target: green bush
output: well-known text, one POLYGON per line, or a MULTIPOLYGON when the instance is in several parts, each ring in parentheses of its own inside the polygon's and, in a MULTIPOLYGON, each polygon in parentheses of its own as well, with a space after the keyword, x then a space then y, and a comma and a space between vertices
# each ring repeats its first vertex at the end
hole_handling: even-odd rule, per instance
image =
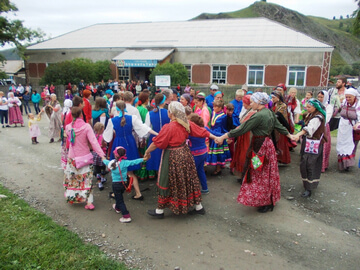
POLYGON ((83 58, 75 58, 75 59, 67 61, 51 64, 46 68, 45 73, 40 82, 43 85, 52 83, 58 85, 64 85, 70 82, 73 84, 77 84, 80 80, 84 80, 86 82, 98 82, 102 80, 106 81, 111 78, 110 61, 101 61, 93 62, 92 60, 83 58))
POLYGON ((189 82, 187 69, 180 63, 176 63, 172 64, 170 63, 166 63, 161 65, 158 64, 152 71, 149 77, 150 83, 151 81, 154 85, 155 83, 155 76, 160 75, 170 75, 171 79, 171 85, 178 85, 176 84, 185 85, 189 83, 189 82))

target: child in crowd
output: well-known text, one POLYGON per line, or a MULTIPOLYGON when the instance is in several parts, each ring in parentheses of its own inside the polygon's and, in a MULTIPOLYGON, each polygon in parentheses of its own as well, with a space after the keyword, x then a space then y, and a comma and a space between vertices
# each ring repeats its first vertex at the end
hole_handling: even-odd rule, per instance
POLYGON ((33 113, 29 113, 28 116, 29 122, 28 120, 28 124, 31 140, 32 138, 32 144, 38 144, 37 137, 41 135, 41 133, 38 123, 41 119, 41 113, 40 113, 35 117, 33 113))
MULTIPOLYGON (((189 147, 194 159, 197 172, 201 185, 202 188, 201 191, 202 194, 208 194, 209 190, 207 184, 207 180, 204 168, 204 165, 208 154, 207 151, 207 147, 205 142, 205 138, 195 137, 189 136, 189 147)), ((190 121, 201 127, 204 127, 204 123, 203 119, 196 113, 192 113, 187 116, 190 121)), ((211 136, 213 136, 212 133, 211 136)))
MULTIPOLYGON (((94 175, 96 175, 98 187, 101 192, 104 188, 103 184, 108 180, 105 177, 105 166, 102 161, 101 157, 98 155, 93 151, 92 153, 94 157, 93 168, 94 166, 94 175)), ((99 122, 97 122, 94 126, 94 130, 95 136, 100 146, 104 152, 105 154, 107 151, 107 144, 103 139, 103 135, 104 129, 105 127, 103 123, 99 122)))
MULTIPOLYGON (((236 127, 234 124, 235 122, 233 118, 235 117, 234 112, 235 107, 234 106, 232 103, 228 103, 225 107, 226 107, 227 125, 227 130, 230 131, 236 127)), ((229 139, 227 140, 231 157, 232 160, 234 155, 234 150, 235 144, 233 139, 229 139)))
POLYGON ((139 164, 148 159, 148 157, 141 158, 133 160, 126 160, 126 149, 120 146, 115 148, 114 152, 115 159, 110 161, 106 159, 103 161, 110 171, 111 170, 113 184, 112 185, 113 191, 115 196, 116 204, 112 205, 116 213, 122 213, 123 217, 118 220, 123 223, 127 223, 131 222, 131 217, 129 212, 126 207, 123 197, 123 194, 126 188, 125 182, 127 182, 127 172, 129 166, 133 166, 139 164))
POLYGON ((304 110, 306 114, 307 112, 306 105, 308 100, 313 97, 313 93, 311 91, 307 91, 305 96, 306 97, 302 99, 301 102, 303 110, 303 112, 304 110))
MULTIPOLYGON (((221 170, 225 165, 225 163, 231 161, 231 157, 228 145, 226 141, 221 145, 216 144, 214 140, 210 140, 209 150, 207 158, 206 165, 211 165, 216 166, 215 171, 210 175, 214 176, 221 175, 221 170)), ((221 100, 216 100, 213 104, 213 111, 211 121, 211 129, 206 128, 210 131, 210 133, 216 136, 221 136, 228 132, 227 127, 227 117, 224 111, 224 102, 221 100)))

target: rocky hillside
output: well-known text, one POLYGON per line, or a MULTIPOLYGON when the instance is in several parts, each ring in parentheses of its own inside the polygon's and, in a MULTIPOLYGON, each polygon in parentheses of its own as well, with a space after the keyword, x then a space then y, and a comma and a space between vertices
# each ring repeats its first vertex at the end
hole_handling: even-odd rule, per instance
MULTIPOLYGON (((259 1, 242 10, 226 13, 213 14, 203 13, 192 20, 235 18, 260 17, 265 17, 283 24, 291 28, 304 33, 316 39, 335 46, 332 64, 337 65, 345 64, 345 62, 349 64, 360 61, 360 39, 346 32, 345 29, 338 28, 339 22, 338 20, 332 21, 327 19, 316 17, 307 16, 292 10, 290 10, 278 5, 259 1)), ((349 23, 349 19, 343 19, 342 21, 349 23)))

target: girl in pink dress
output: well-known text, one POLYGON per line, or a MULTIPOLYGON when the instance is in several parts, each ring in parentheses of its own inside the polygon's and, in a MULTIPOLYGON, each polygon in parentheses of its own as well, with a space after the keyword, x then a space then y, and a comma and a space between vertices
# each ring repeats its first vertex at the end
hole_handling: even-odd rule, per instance
POLYGON ((32 144, 38 144, 37 137, 41 135, 41 133, 40 129, 38 125, 38 123, 41 119, 41 114, 39 113, 35 118, 34 114, 30 113, 29 112, 28 117, 29 119, 28 124, 30 136, 32 140, 32 144))

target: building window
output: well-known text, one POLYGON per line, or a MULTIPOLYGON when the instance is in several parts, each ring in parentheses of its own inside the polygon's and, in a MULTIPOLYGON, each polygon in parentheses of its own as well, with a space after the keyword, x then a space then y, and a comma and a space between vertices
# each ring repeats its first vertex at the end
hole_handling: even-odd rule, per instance
POLYGON ((213 83, 224 84, 226 83, 226 65, 213 65, 212 77, 212 81, 213 83))
POLYGON ((189 82, 191 82, 191 68, 192 66, 188 64, 186 64, 183 66, 187 69, 189 82))
POLYGON ((261 86, 263 85, 264 77, 264 66, 251 65, 253 66, 248 66, 248 80, 247 84, 249 85, 256 86, 261 86))
POLYGON ((289 66, 288 71, 288 83, 286 83, 290 86, 305 86, 305 66, 289 66))
POLYGON ((119 76, 119 80, 121 80, 125 81, 129 79, 129 68, 127 68, 121 67, 123 68, 118 68, 119 76))

